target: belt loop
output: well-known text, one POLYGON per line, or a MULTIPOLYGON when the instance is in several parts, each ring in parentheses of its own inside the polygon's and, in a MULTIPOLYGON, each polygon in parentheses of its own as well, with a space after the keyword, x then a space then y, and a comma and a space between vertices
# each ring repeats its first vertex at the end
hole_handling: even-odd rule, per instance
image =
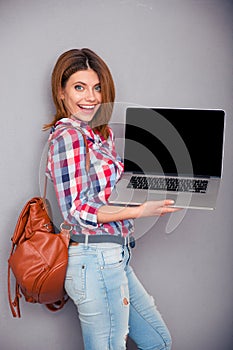
POLYGON ((85 245, 86 249, 88 245, 88 236, 90 235, 86 234, 85 235, 85 245))
POLYGON ((127 246, 129 245, 130 239, 129 235, 128 234, 125 238, 124 236, 124 245, 127 246))

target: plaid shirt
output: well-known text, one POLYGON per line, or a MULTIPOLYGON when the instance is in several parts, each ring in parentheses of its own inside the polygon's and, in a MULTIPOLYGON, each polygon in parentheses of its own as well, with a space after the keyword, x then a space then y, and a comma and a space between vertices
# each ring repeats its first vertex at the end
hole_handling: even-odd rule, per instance
POLYGON ((116 154, 113 138, 113 133, 110 128, 110 137, 106 140, 100 135, 94 133, 88 124, 71 118, 63 118, 56 123, 55 129, 50 136, 50 146, 48 154, 48 162, 46 172, 47 175, 53 182, 58 202, 64 219, 73 225, 73 234, 109 234, 126 236, 133 231, 133 220, 125 220, 100 224, 97 221, 97 211, 102 206, 108 204, 108 200, 113 188, 123 172, 123 164, 121 158, 116 154), (85 133, 89 149, 90 159, 90 168, 88 172, 86 170, 86 149, 83 136, 79 128, 85 133))

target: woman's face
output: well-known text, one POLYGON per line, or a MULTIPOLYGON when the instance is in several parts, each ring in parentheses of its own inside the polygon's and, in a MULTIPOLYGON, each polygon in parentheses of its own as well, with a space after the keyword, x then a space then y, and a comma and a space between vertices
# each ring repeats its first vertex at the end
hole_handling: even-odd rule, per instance
POLYGON ((97 73, 91 69, 86 70, 81 70, 76 72, 70 76, 66 83, 65 87, 61 93, 61 97, 64 103, 66 108, 69 112, 70 116, 73 115, 80 120, 86 122, 90 122, 99 108, 102 100, 100 82, 97 73))

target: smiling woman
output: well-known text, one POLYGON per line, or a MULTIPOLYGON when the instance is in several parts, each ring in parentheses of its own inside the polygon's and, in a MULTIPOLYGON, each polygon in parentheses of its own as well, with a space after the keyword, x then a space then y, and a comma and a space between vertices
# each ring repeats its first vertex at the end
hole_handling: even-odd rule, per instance
POLYGON ((69 258, 65 284, 66 291, 77 307, 81 324, 85 350, 126 349, 126 340, 128 335, 133 339, 140 349, 157 349, 170 350, 171 346, 170 335, 155 305, 154 301, 139 282, 130 265, 134 226, 133 219, 138 217, 155 216, 178 210, 171 207, 172 202, 168 200, 148 202, 136 207, 119 207, 109 205, 108 199, 123 171, 123 163, 115 149, 113 132, 108 125, 111 115, 115 94, 114 84, 109 69, 99 56, 87 49, 69 51, 60 56, 55 66, 52 76, 53 97, 56 108, 55 118, 49 126, 53 126, 50 138, 46 174, 52 180, 63 218, 70 226, 71 241, 69 247, 69 258), (87 153, 89 149, 89 164, 87 168, 87 153))

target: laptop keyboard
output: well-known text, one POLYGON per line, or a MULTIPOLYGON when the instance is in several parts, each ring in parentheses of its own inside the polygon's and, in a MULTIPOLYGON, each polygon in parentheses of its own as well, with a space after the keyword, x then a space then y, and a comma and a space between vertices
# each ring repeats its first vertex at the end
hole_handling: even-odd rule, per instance
POLYGON ((158 190, 173 191, 188 192, 201 193, 205 193, 207 189, 208 184, 208 180, 192 179, 180 179, 174 178, 152 177, 132 176, 128 185, 127 188, 134 189, 158 190))

